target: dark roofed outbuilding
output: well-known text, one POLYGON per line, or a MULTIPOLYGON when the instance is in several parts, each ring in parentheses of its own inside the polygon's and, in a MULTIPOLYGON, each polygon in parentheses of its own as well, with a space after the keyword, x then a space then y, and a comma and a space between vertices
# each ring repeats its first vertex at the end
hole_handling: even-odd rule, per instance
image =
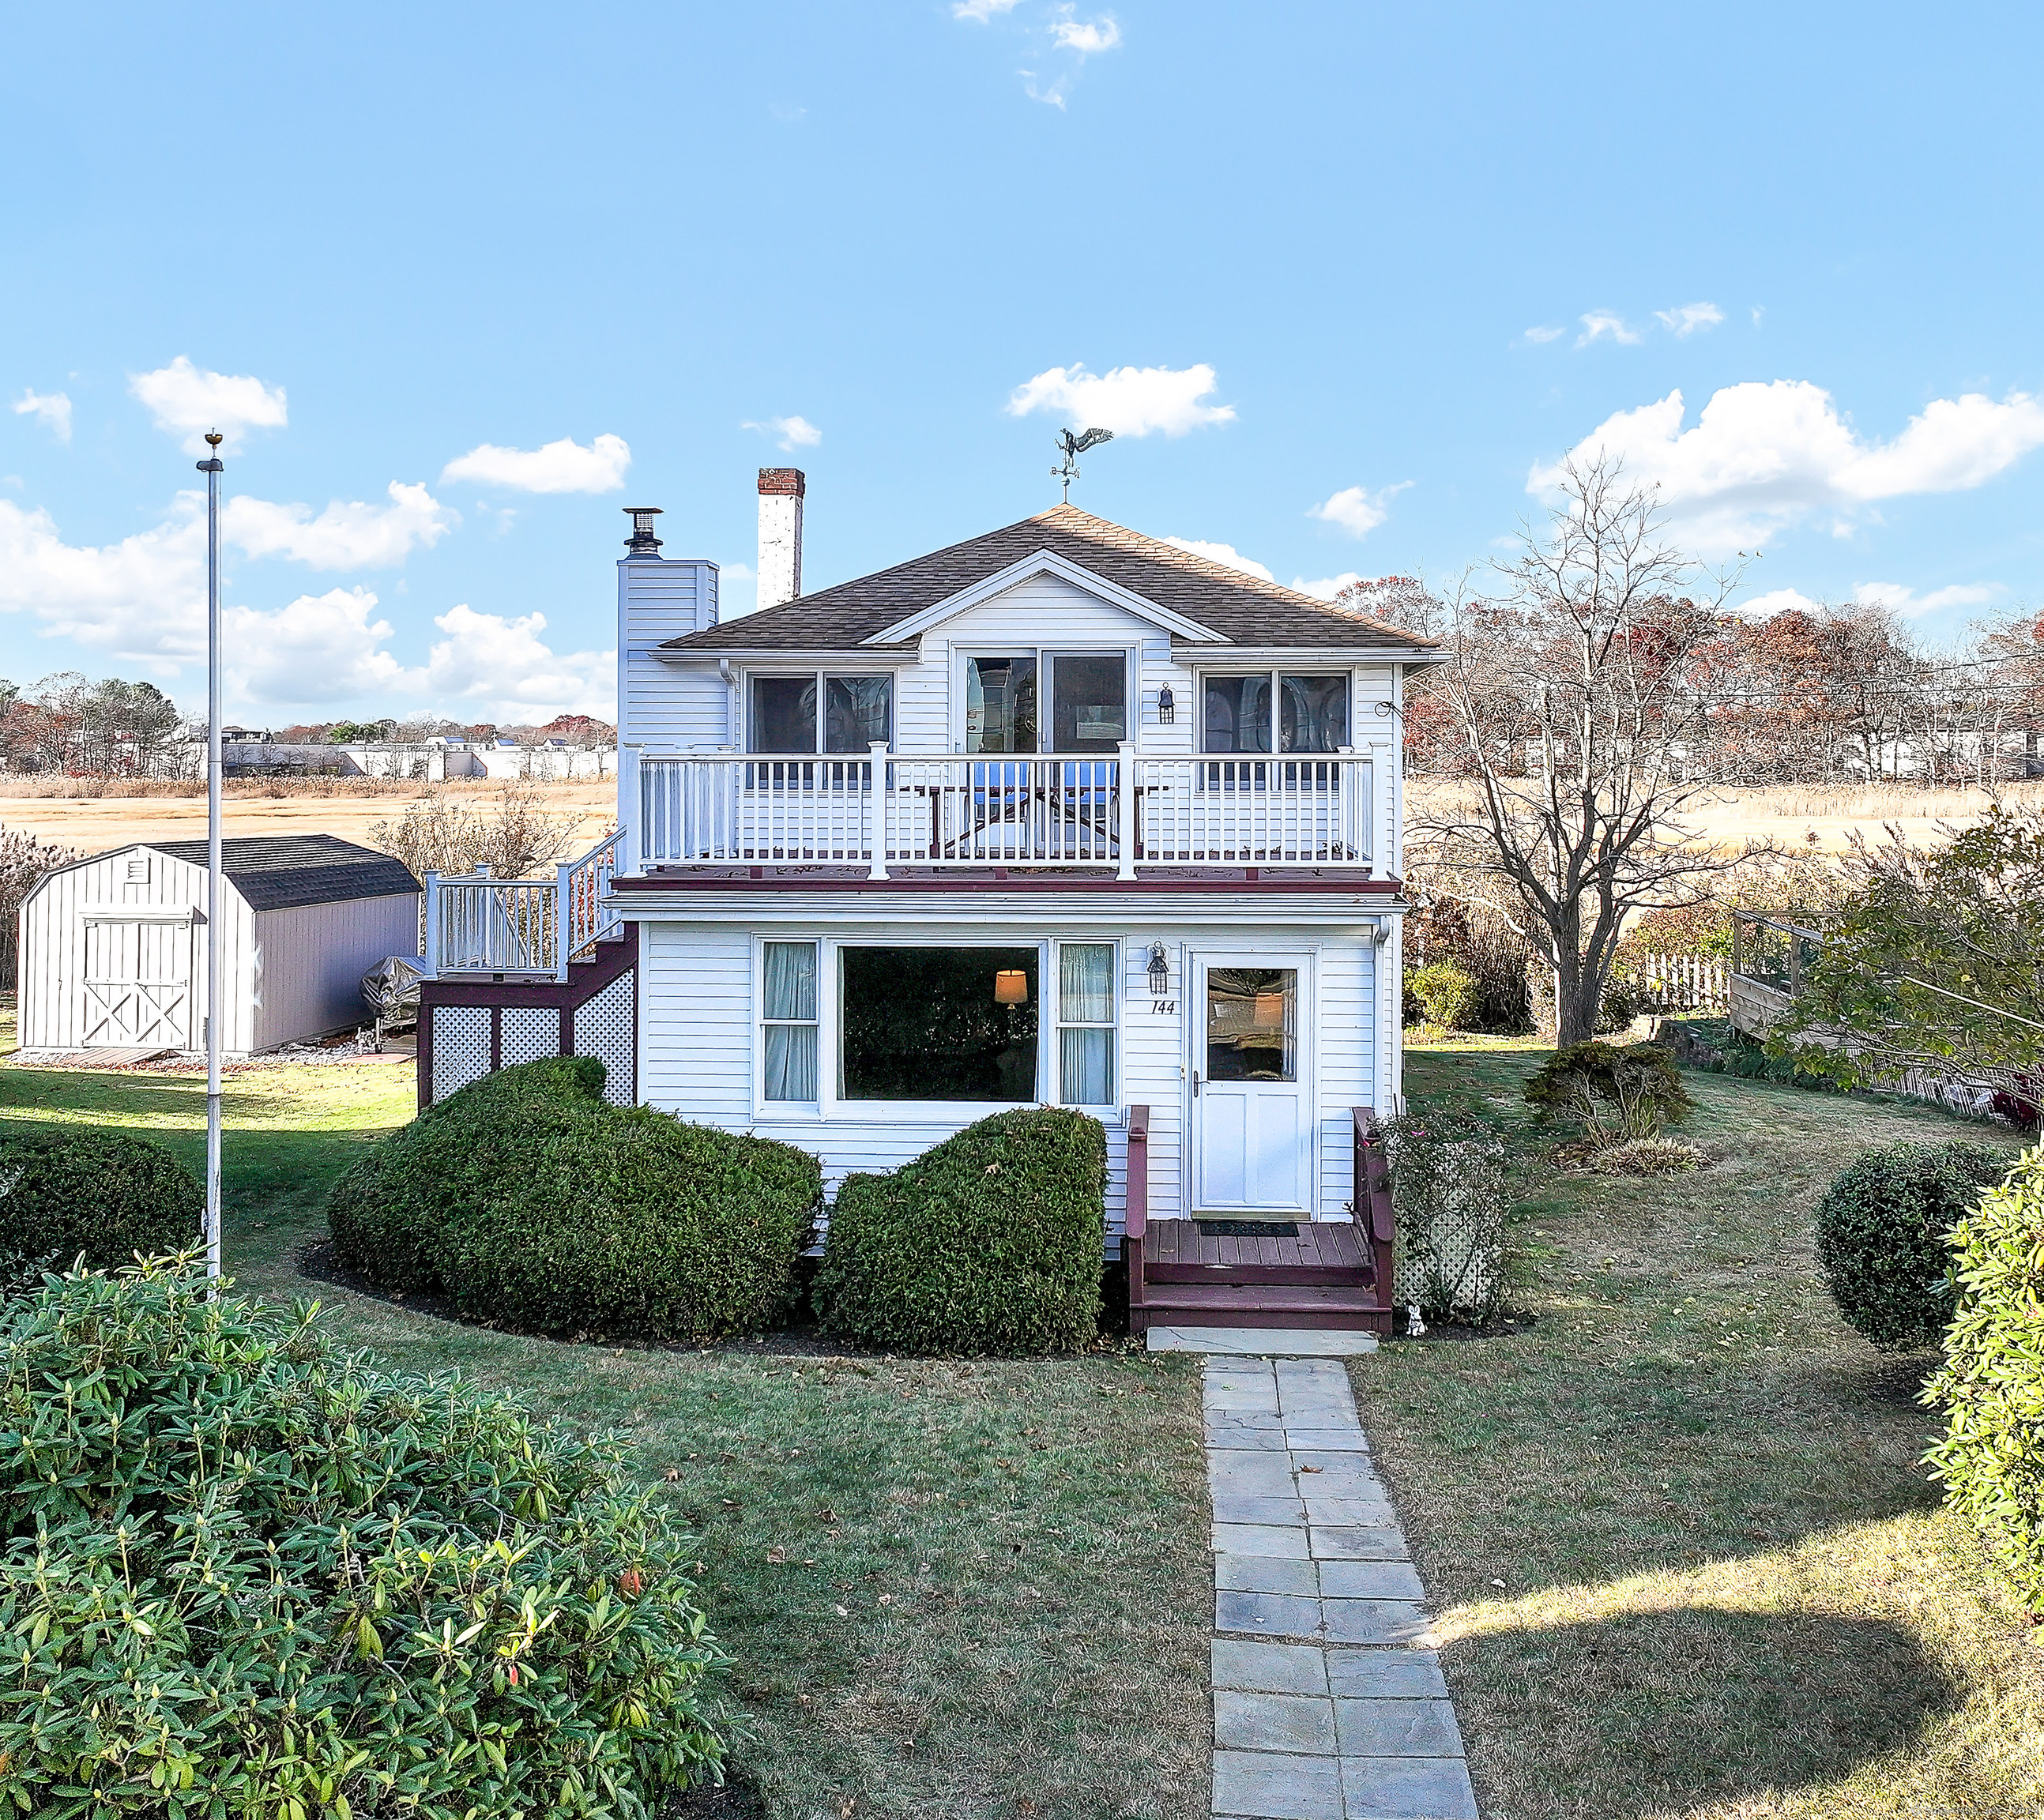
MULTIPOLYGON (((129 844, 45 875, 23 904, 19 926, 20 1045, 25 1052, 196 1050, 203 1042, 207 843, 182 839, 129 844)), ((359 996, 362 975, 388 956, 417 954, 419 882, 398 859, 330 834, 225 838, 221 928, 223 1052, 241 1056, 367 1023, 371 1015, 359 996)))

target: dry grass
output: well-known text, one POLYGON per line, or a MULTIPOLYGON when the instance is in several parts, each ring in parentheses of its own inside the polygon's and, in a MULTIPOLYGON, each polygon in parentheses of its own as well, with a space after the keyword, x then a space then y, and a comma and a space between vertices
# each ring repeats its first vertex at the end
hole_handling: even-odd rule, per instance
MULTIPOLYGON (((1692 805, 1686 819, 1699 834, 1730 853, 1751 839, 1770 840, 1788 848, 1831 854, 1845 851, 1854 831, 1869 841, 1879 841, 1887 824, 1898 824, 1914 843, 1930 841, 1940 823, 1964 824, 1978 819, 1992 799, 1981 790, 1891 785, 1838 787, 1786 786, 1712 791, 1692 805)), ((1466 786, 1455 781, 1420 778, 1408 780, 1408 799, 1415 809, 1474 804, 1466 786)), ((2002 796, 2008 802, 2044 804, 2044 784, 2008 785, 2002 796)))
MULTIPOLYGON (((1700 1173, 1638 1182, 1531 1169, 1512 1227, 1518 1300, 1534 1322, 1495 1338, 1401 1343, 1357 1365, 1367 1422, 1439 1610, 1445 1662, 1487 1814, 1519 1820, 1852 1820, 2044 1814, 2044 1649, 1969 1531, 1944 1515, 1918 1461, 1934 1420, 1912 1401, 1927 1360, 1877 1355, 1836 1319, 1815 1261, 1809 1212, 1828 1177, 1865 1145, 1955 1135, 1955 1122, 1934 1112, 1700 1074, 1688 1077, 1700 1108, 1683 1126, 1716 1159, 1700 1173)), ((1517 1115, 1516 1091, 1537 1051, 1504 1039, 1458 1039, 1408 1057, 1411 1091, 1517 1115)))
MULTIPOLYGON (((0 776, 0 825, 90 852, 102 852, 136 840, 203 838, 206 824, 205 793, 202 783, 143 780, 150 793, 80 795, 47 793, 49 785, 72 789, 97 780, 0 776)), ((281 778, 229 781, 225 786, 224 826, 229 835, 329 833, 367 845, 371 825, 402 814, 403 804, 437 789, 456 803, 494 804, 503 785, 498 779, 461 779, 433 786, 417 781, 352 778, 281 778)), ((609 778, 570 783, 519 782, 536 793, 545 811, 578 818, 567 850, 578 854, 595 843, 617 816, 617 781, 609 778)))
MULTIPOLYGON (((166 779, 0 774, 0 799, 66 801, 203 798, 207 793, 204 779, 166 779)), ((225 779, 222 789, 227 797, 277 800, 303 797, 324 797, 416 793, 422 786, 420 781, 356 777, 318 776, 225 779)))

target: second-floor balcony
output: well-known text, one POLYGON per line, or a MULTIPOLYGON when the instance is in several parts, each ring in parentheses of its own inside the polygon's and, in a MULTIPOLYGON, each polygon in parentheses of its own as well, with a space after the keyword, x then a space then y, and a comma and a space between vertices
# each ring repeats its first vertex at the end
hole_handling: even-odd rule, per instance
POLYGON ((895 754, 879 747, 858 756, 744 754, 637 756, 634 868, 778 865, 857 866, 880 879, 893 867, 985 869, 1018 867, 1105 869, 1131 879, 1147 868, 1209 866, 1343 867, 1368 875, 1376 843, 1372 760, 1351 753, 1247 755, 1149 755, 1128 747, 1102 757, 895 754))

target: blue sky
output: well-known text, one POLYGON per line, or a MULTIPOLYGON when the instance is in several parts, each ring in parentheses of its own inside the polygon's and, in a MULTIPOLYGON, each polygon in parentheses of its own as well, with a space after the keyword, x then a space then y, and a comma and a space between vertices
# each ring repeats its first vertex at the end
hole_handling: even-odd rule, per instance
POLYGON ((467 720, 608 708, 620 505, 659 504, 668 549, 727 563, 727 605, 750 605, 757 466, 792 462, 809 474, 805 580, 827 584, 1010 521, 1055 501, 1053 432, 1106 420, 1122 435, 1086 457, 1074 501, 1147 532, 1226 547, 1288 582, 1465 568, 1538 509, 1540 470, 1600 438, 1665 489, 1677 532, 1708 555, 1758 547, 1748 598, 1888 599, 1941 639, 1978 614, 2044 598, 2044 382, 2034 95, 2044 16, 2028 7, 1247 5, 787 2, 770 6, 396 8, 6 9, 7 201, 1 226, 0 674, 25 682, 61 667, 152 677, 189 705, 202 700, 201 582, 189 440, 204 420, 229 420, 230 677, 241 719, 443 710, 467 720))

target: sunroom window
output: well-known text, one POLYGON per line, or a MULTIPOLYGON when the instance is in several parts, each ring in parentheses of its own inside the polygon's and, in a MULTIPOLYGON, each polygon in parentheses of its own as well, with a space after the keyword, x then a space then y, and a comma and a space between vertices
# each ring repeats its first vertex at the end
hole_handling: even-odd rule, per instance
POLYGON ((974 655, 964 659, 965 750, 972 754, 1051 753, 1112 757, 1116 747, 1129 737, 1128 659, 1123 652, 1033 651, 995 655, 974 655), (1047 694, 1050 709, 1047 727, 1040 720, 1039 703, 1047 694))
POLYGON ((785 676, 755 676, 751 678, 749 742, 751 751, 760 753, 865 754, 873 743, 891 743, 893 677, 888 674, 834 675, 820 672, 785 676), (820 722, 818 702, 824 708, 820 722))
POLYGON ((1335 753, 1350 743, 1349 679, 1346 674, 1273 672, 1205 676, 1203 681, 1203 747, 1212 754, 1335 753), (1278 726, 1272 728, 1272 701, 1278 703, 1278 726))
POLYGON ((813 942, 769 942, 763 944, 762 1027, 763 1096, 767 1100, 814 1104, 818 1097, 818 943, 813 942))
POLYGON ((1092 1107, 1112 1105, 1116 1099, 1114 944, 1066 942, 1058 946, 1058 1051, 1061 1104, 1092 1107))
POLYGON ((846 1100, 1028 1103, 1037 1098, 1039 950, 1031 947, 843 947, 840 956, 840 1097, 846 1100))

